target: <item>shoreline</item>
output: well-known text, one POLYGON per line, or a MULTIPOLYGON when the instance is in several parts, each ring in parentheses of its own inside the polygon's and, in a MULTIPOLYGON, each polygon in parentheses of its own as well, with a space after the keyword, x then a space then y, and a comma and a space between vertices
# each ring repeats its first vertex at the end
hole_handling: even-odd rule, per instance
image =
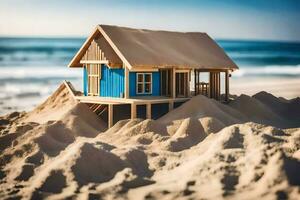
POLYGON ((291 99, 295 98, 300 97, 300 78, 294 78, 288 77, 290 78, 278 77, 246 77, 242 79, 240 78, 232 78, 230 81, 230 94, 238 95, 245 94, 249 96, 255 95, 257 93, 261 91, 265 91, 272 94, 277 97, 282 97, 286 99, 291 99))
MULTIPOLYGON (((277 97, 282 97, 286 99, 292 99, 300 97, 300 78, 282 77, 252 77, 236 78, 234 77, 230 79, 230 94, 240 96, 238 95, 244 94, 250 96, 252 96, 262 91, 270 93, 277 97)), ((29 111, 34 108, 38 104, 43 102, 48 97, 44 95, 36 96, 28 96, 20 97, 20 93, 17 98, 4 99, 0 99, 0 115, 4 115, 16 111, 29 111), (21 104, 18 102, 22 102, 21 104)), ((75 81, 77 90, 81 90, 79 81, 75 81)), ((55 88, 52 84, 51 88, 55 88)))

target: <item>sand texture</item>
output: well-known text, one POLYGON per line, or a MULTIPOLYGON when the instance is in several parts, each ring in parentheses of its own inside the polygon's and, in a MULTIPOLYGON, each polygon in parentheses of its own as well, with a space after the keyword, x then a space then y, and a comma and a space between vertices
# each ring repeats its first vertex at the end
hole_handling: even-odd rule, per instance
POLYGON ((16 198, 31 199, 135 199, 277 199, 300 199, 300 127, 300 102, 299 98, 289 100, 277 98, 266 92, 261 92, 253 96, 241 95, 232 100, 229 104, 224 104, 199 95, 157 120, 121 120, 109 130, 105 130, 105 125, 86 105, 75 102, 62 84, 55 93, 33 111, 20 113, 16 112, 0 117, 0 199, 16 198))

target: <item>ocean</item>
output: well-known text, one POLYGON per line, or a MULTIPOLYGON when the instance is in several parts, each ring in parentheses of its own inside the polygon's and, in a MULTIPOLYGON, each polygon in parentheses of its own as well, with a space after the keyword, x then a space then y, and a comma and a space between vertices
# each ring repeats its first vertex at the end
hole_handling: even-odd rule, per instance
MULTIPOLYGON (((8 113, 14 110, 27 110, 32 108, 50 95, 58 86, 64 80, 70 80, 74 84, 76 88, 82 89, 82 81, 81 79, 82 73, 81 69, 69 69, 67 65, 83 43, 84 38, 0 38, 0 114, 8 113)), ((241 69, 232 74, 232 79, 241 79, 247 77, 287 77, 300 78, 300 43, 268 41, 252 41, 230 40, 217 40, 218 43, 225 51, 236 63, 241 69)))

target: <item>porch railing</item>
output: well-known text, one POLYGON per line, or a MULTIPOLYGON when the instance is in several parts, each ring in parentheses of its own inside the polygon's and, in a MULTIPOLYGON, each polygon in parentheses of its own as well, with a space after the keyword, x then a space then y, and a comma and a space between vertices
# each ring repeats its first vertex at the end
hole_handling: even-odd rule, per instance
POLYGON ((195 95, 199 95, 199 94, 207 96, 209 96, 209 83, 204 82, 200 82, 195 85, 196 88, 195 89, 195 95))

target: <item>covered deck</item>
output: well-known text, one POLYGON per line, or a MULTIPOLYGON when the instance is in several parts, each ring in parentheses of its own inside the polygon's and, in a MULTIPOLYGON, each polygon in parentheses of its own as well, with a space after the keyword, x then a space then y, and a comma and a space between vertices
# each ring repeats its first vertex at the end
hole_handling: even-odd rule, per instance
POLYGON ((176 99, 160 96, 145 96, 130 98, 130 99, 111 97, 110 97, 90 96, 75 96, 75 98, 79 101, 83 103, 91 103, 106 104, 110 104, 114 105, 119 104, 131 104, 140 105, 151 104, 166 103, 170 103, 186 101, 190 99, 192 97, 174 98, 176 99))
POLYGON ((155 105, 168 104, 168 111, 172 110, 176 103, 182 103, 188 101, 191 97, 174 98, 170 97, 158 96, 142 96, 131 98, 125 99, 127 98, 108 97, 92 96, 85 96, 80 92, 76 90, 70 82, 66 81, 65 80, 65 84, 71 94, 72 94, 73 98, 79 102, 84 103, 88 105, 92 111, 98 115, 100 115, 107 111, 107 119, 108 127, 112 127, 114 120, 114 107, 121 105, 130 105, 130 118, 133 119, 137 118, 138 111, 137 106, 146 106, 146 119, 153 119, 152 112, 152 106, 155 105))
POLYGON ((156 97, 151 96, 143 97, 136 97, 132 99, 117 98, 113 98, 94 96, 75 96, 76 100, 82 103, 86 103, 96 114, 101 114, 108 108, 108 127, 112 127, 114 120, 114 110, 116 106, 123 105, 130 105, 130 118, 133 119, 137 118, 138 113, 140 112, 138 108, 140 106, 146 106, 146 119, 153 119, 152 108, 155 105, 161 106, 164 104, 168 104, 168 112, 172 110, 176 103, 182 103, 187 101, 192 97, 180 98, 170 98, 158 96, 156 97))

